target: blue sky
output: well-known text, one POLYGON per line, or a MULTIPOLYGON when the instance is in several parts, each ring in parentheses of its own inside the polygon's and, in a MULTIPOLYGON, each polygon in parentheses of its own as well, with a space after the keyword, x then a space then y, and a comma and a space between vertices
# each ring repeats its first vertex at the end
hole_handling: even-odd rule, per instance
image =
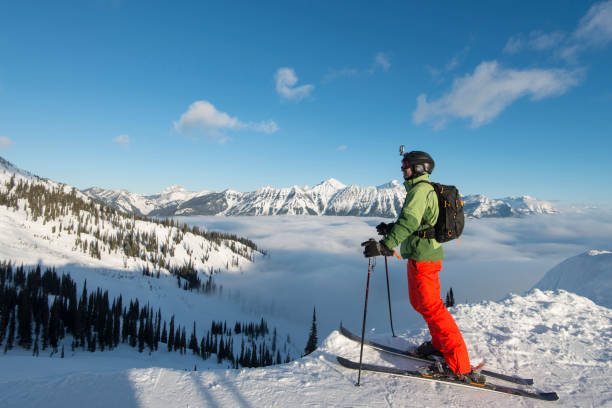
POLYGON ((481 193, 493 197, 528 194, 543 199, 604 204, 611 200, 612 146, 612 1, 473 2, 440 2, 428 6, 402 1, 287 1, 151 2, 93 0, 68 2, 1 2, 0 7, 0 155, 20 167, 49 178, 83 188, 97 186, 150 194, 177 183, 192 191, 234 189, 247 192, 261 186, 313 185, 332 176, 346 184, 377 185, 401 178, 398 145, 431 153, 437 164, 432 179, 457 186, 465 193, 481 193))

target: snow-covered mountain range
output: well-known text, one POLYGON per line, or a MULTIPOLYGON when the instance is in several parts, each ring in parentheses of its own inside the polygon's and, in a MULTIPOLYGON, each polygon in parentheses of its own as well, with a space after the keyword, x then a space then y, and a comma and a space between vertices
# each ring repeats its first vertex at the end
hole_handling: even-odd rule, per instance
POLYGON ((543 290, 556 290, 563 289, 584 296, 605 307, 612 308, 612 252, 601 250, 590 250, 583 253, 565 260, 550 270, 545 275, 534 287, 543 290))
MULTIPOLYGON (((147 196, 133 193, 125 190, 106 190, 95 187, 84 190, 84 193, 123 211, 152 216, 209 215, 311 215, 370 216, 394 218, 399 214, 406 194, 403 184, 395 180, 379 186, 362 187, 355 185, 347 186, 337 180, 330 178, 313 187, 306 186, 302 187, 294 186, 287 188, 263 187, 251 192, 240 192, 228 189, 221 192, 202 191, 198 192, 190 192, 179 186, 173 186, 159 193, 147 196)), ((468 195, 463 197, 467 216, 476 218, 489 217, 507 217, 558 212, 551 203, 526 196, 491 199, 481 195, 468 195)))

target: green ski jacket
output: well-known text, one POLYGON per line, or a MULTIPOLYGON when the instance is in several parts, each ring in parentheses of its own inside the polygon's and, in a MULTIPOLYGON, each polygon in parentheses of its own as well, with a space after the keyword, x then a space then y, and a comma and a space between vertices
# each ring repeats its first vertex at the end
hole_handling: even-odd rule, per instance
POLYGON ((411 235, 414 231, 426 229, 436 223, 439 212, 437 196, 432 186, 427 183, 416 184, 420 181, 429 181, 429 175, 426 174, 404 182, 407 194, 400 214, 389 234, 381 242, 391 250, 401 243, 400 253, 403 258, 418 261, 436 261, 444 259, 444 253, 441 244, 434 239, 426 239, 411 235), (426 225, 421 225, 423 219, 426 225))

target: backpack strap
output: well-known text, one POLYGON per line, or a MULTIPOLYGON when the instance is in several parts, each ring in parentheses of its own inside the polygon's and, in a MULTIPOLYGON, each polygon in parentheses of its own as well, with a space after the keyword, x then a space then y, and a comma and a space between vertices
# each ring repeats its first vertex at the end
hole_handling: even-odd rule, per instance
MULTIPOLYGON (((422 230, 417 230, 411 234, 420 238, 427 239, 435 239, 435 227, 426 222, 422 218, 420 226, 428 226, 430 227, 422 230)), ((414 184, 415 185, 422 183, 426 183, 432 186, 432 190, 428 193, 427 198, 433 192, 435 192, 435 189, 430 181, 422 180, 414 184)))

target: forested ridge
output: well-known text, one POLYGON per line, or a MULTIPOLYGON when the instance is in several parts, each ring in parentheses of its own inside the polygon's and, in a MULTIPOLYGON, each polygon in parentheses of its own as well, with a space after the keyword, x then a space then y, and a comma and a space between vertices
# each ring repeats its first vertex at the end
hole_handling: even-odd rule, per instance
POLYGON ((212 231, 179 223, 172 219, 155 219, 123 213, 105 204, 86 197, 73 188, 54 183, 34 182, 23 179, 16 180, 14 174, 0 188, 0 205, 17 212, 25 212, 28 221, 41 223, 46 232, 43 237, 50 241, 67 235, 74 236, 72 250, 84 253, 95 259, 101 259, 106 254, 123 260, 125 268, 130 260, 140 262, 140 267, 154 273, 160 271, 172 273, 187 280, 190 288, 200 288, 198 272, 213 273, 240 265, 241 260, 253 261, 256 253, 261 252, 253 241, 233 234, 212 231), (220 251, 226 251, 224 264, 213 267, 209 259, 220 251))

